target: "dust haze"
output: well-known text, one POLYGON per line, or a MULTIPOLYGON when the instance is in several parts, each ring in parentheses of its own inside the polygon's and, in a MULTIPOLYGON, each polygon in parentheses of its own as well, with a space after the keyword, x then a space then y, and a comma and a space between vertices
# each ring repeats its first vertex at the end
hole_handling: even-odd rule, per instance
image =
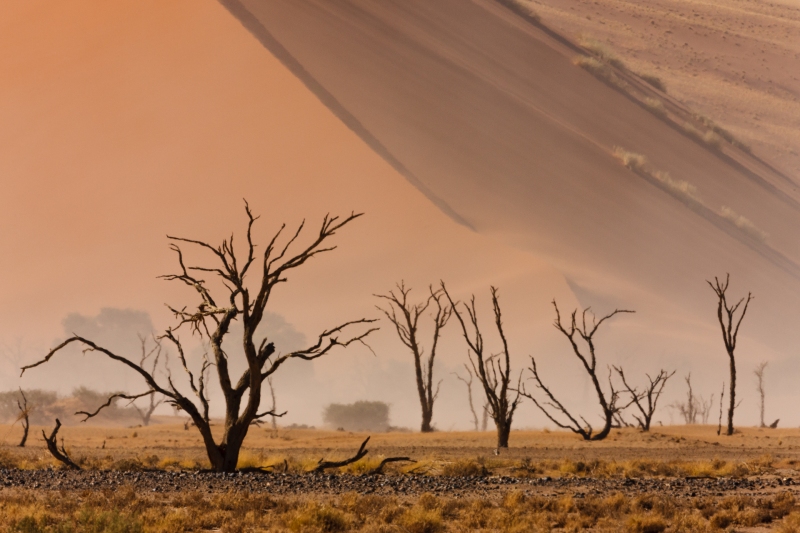
MULTIPOLYGON (((490 284, 498 286, 515 377, 536 357, 540 371, 569 408, 600 420, 590 382, 553 324, 552 298, 564 309, 591 307, 600 316, 620 307, 637 311, 609 323, 596 338, 599 365, 621 365, 636 384, 659 369, 676 370, 654 419, 664 424, 682 422, 670 404, 684 397, 683 377, 691 372, 698 393, 717 398, 727 375, 727 359, 716 318, 716 299, 705 280, 731 273, 731 297, 756 296, 742 325, 738 350, 739 425, 758 423, 758 400, 753 369, 766 360, 767 417, 796 427, 800 294, 797 102, 798 7, 793 3, 752 7, 758 29, 731 30, 751 15, 736 12, 743 2, 728 1, 713 14, 697 6, 699 37, 677 3, 659 2, 626 8, 619 23, 604 25, 621 2, 595 2, 591 18, 572 16, 566 2, 543 0, 533 6, 550 26, 532 24, 497 2, 324 3, 318 0, 115 2, 113 7, 82 0, 68 6, 29 2, 0 7, 0 139, 2 258, 0 338, 3 342, 2 389, 41 388, 67 395, 77 386, 142 393, 140 379, 126 368, 76 348, 18 379, 18 371, 74 332, 136 360, 141 336, 158 335, 175 322, 165 304, 195 306, 193 291, 156 278, 178 268, 166 234, 218 242, 234 233, 243 242, 243 196, 260 216, 254 239, 262 249, 283 222, 293 228, 305 218, 313 229, 325 214, 367 213, 336 239, 337 250, 312 261, 277 289, 261 331, 283 354, 314 342, 319 332, 344 320, 379 317, 375 297, 404 279, 417 299, 443 279, 459 301, 475 296, 489 351, 497 352, 502 344, 491 326, 490 284), (622 89, 575 63, 580 38, 600 41, 623 62, 622 89), (707 117, 736 140, 704 141, 707 117), (642 169, 633 169, 614 155, 616 147, 644 157, 642 169), (660 76, 667 93, 637 80, 639 73, 660 76), (702 202, 686 202, 678 190, 692 190, 702 202), (778 29, 764 30, 764 17, 773 17, 778 29)), ((419 409, 412 357, 386 322, 364 348, 357 346, 314 361, 290 361, 274 378, 278 409, 289 411, 281 423, 321 426, 325 405, 363 400, 388 402, 392 426, 418 429, 419 409)), ((443 332, 434 373, 442 382, 433 420, 438 430, 472 429, 465 387, 455 376, 469 359, 462 335, 453 322, 443 332)), ((554 427, 531 403, 522 403, 514 427, 554 427)), ((199 367, 205 346, 186 332, 190 364, 199 367)), ((245 370, 238 345, 225 346, 237 375, 245 370)), ((220 416, 219 390, 211 389, 212 416, 220 416)), ((422 317, 422 333, 430 336, 428 315, 422 317)))

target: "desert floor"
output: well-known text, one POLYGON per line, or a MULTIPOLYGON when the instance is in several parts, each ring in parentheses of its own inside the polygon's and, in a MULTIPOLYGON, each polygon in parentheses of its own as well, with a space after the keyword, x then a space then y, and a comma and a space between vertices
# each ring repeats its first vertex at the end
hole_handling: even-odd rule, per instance
POLYGON ((675 426, 654 428, 649 434, 633 429, 614 430, 608 440, 589 443, 565 431, 513 431, 509 449, 496 454, 492 432, 385 433, 371 435, 368 457, 343 469, 311 474, 320 458, 339 460, 352 455, 367 435, 325 430, 253 427, 240 460, 241 474, 216 474, 202 471, 206 465, 196 430, 172 418, 162 418, 149 427, 67 426, 61 430, 67 452, 84 468, 80 471, 63 470, 47 455, 40 427, 32 427, 28 445, 23 449, 16 446, 21 431, 18 426, 0 425, 0 531, 48 532, 53 531, 263 531, 326 532, 349 531, 428 533, 451 531, 616 531, 647 532, 676 531, 799 531, 800 507, 796 502, 800 487, 800 429, 741 428, 733 437, 717 436, 714 426, 675 426), (390 464, 382 475, 370 474, 383 457, 408 456, 416 462, 390 464))

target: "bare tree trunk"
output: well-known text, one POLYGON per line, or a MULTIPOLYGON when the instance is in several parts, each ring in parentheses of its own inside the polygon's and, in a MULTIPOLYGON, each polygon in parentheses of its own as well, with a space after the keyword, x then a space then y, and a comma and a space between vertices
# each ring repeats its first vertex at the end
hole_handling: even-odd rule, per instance
POLYGON ((757 389, 760 399, 760 427, 767 427, 765 420, 765 400, 764 377, 765 369, 769 363, 763 360, 754 371, 757 378, 757 389))
POLYGON ((429 287, 430 294, 425 302, 412 305, 408 300, 408 294, 412 291, 401 282, 396 285, 397 293, 391 291, 386 295, 373 295, 389 302, 388 309, 376 306, 394 326, 401 341, 412 353, 415 369, 415 375, 422 415, 421 432, 433 432, 432 422, 434 402, 438 396, 441 381, 438 382, 434 391, 433 378, 433 368, 436 355, 436 351, 442 328, 446 325, 452 314, 452 310, 448 307, 443 307, 441 302, 442 292, 429 287), (424 349, 421 345, 418 337, 419 319, 432 303, 436 304, 434 319, 434 326, 429 357, 423 361, 424 349))
POLYGON ((717 314, 730 364, 730 375, 729 406, 727 418, 727 428, 726 435, 731 436, 734 432, 733 418, 736 406, 735 395, 736 376, 735 353, 739 328, 748 308, 750 302, 753 298, 752 294, 748 293, 747 297, 741 299, 732 306, 728 304, 726 294, 729 284, 729 273, 723 283, 716 276, 714 283, 708 282, 718 299, 718 310, 717 314), (743 302, 745 304, 737 320, 735 315, 743 302))
POLYGON ((29 422, 30 409, 28 405, 27 399, 22 389, 20 387, 19 391, 22 398, 22 403, 17 399, 17 403, 20 413, 17 420, 20 421, 23 429, 23 434, 18 447, 25 447, 29 432, 30 423, 29 422))
POLYGON ((725 382, 723 381, 721 392, 719 408, 719 420, 718 424, 717 435, 721 434, 722 425, 723 409, 723 405, 725 390, 725 382))
MULTIPOLYGON (((271 375, 267 380, 269 386, 272 404, 271 406, 271 410, 274 414, 277 412, 276 397, 275 389, 274 389, 273 383, 271 375)), ((273 431, 277 431, 277 416, 273 414, 271 417, 271 424, 273 431)))
POLYGON ((444 282, 441 282, 441 290, 448 300, 453 313, 461 327, 463 336, 470 349, 469 363, 483 388, 487 404, 486 411, 496 424, 498 448, 507 448, 514 414, 521 398, 520 388, 521 378, 520 372, 516 389, 511 388, 511 376, 510 353, 502 322, 502 316, 497 287, 490 287, 496 328, 502 343, 502 350, 499 354, 487 356, 484 350, 483 338, 480 331, 474 295, 472 297, 469 304, 464 303, 464 310, 471 326, 471 332, 464 318, 457 308, 457 303, 453 301, 446 289, 444 282), (511 391, 516 393, 513 399, 508 396, 511 391))

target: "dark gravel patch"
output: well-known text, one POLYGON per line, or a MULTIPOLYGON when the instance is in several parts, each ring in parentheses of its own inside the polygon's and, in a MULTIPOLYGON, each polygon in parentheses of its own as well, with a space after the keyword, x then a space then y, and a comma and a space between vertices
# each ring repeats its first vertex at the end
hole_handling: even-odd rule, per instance
POLYGON ((350 493, 413 496, 427 492, 442 495, 463 497, 501 495, 506 491, 515 490, 542 495, 571 494, 575 497, 600 496, 619 492, 625 494, 658 493, 675 497, 725 496, 729 494, 770 495, 783 490, 800 491, 800 480, 775 476, 758 476, 747 478, 674 478, 602 479, 586 477, 574 478, 477 476, 455 477, 414 475, 361 476, 345 474, 232 473, 228 474, 197 472, 137 471, 132 472, 112 471, 85 471, 0 469, 0 489, 30 489, 46 491, 61 490, 112 490, 129 486, 140 492, 168 493, 191 491, 214 493, 237 491, 283 495, 328 494, 350 493))

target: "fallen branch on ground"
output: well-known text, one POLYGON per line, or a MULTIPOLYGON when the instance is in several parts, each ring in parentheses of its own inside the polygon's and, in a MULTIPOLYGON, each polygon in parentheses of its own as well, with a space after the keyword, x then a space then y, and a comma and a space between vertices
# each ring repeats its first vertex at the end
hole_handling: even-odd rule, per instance
POLYGON ((56 459, 70 468, 78 470, 82 470, 80 466, 73 462, 66 451, 62 440, 61 448, 59 449, 57 442, 57 434, 61 426, 60 420, 56 417, 56 425, 49 438, 47 436, 44 430, 42 430, 42 434, 46 442, 49 451, 53 456, 56 459))
POLYGON ((355 462, 367 455, 368 451, 365 447, 370 439, 369 435, 361 445, 357 453, 353 456, 342 461, 325 461, 324 458, 320 459, 316 468, 311 472, 316 473, 320 473, 330 468, 336 468, 346 466, 355 462))

